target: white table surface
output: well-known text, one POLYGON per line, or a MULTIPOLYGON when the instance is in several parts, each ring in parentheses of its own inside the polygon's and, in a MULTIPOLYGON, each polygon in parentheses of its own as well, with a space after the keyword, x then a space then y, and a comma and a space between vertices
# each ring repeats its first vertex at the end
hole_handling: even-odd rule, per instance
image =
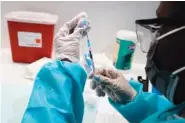
MULTIPOLYGON (((28 64, 14 63, 11 58, 11 56, 10 49, 0 49, 0 73, 1 93, 1 123, 20 123, 24 112, 27 106, 31 92, 33 84, 33 81, 23 78, 23 76, 25 68, 28 64)), ((121 123, 126 122, 122 116, 121 116, 111 106, 108 102, 106 98, 99 98, 98 112, 97 115, 96 119, 96 123, 121 123), (108 117, 110 116, 107 113, 113 116, 112 117, 108 117)), ((144 68, 144 64, 137 64, 133 63, 132 68, 130 72, 123 72, 126 78, 128 79, 131 77, 137 79, 137 75, 145 76, 144 68)))

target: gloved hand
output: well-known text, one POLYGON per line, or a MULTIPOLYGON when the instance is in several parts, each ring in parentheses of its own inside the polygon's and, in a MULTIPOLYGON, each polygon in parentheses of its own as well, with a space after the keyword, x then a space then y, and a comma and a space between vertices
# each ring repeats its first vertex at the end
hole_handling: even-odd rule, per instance
POLYGON ((118 103, 125 104, 131 101, 135 97, 137 92, 130 86, 128 82, 121 73, 116 71, 117 70, 109 69, 96 69, 95 74, 91 73, 89 77, 91 80, 92 78, 91 84, 91 88, 96 90, 96 94, 99 96, 105 96, 106 93, 113 101, 114 101, 118 103))
POLYGON ((56 59, 62 60, 67 58, 69 60, 73 62, 78 62, 79 60, 79 53, 80 41, 87 33, 90 29, 91 27, 89 22, 87 19, 87 14, 83 12, 79 14, 78 15, 68 22, 65 23, 56 34, 54 39, 55 45, 55 51, 56 59), (84 21, 86 21, 85 25, 84 27, 84 21))

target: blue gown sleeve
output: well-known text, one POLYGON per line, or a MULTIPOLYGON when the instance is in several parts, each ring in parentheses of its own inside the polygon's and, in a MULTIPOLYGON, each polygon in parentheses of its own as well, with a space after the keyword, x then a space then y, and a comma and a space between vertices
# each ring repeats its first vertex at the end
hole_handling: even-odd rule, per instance
POLYGON ((133 101, 128 103, 129 104, 120 104, 113 102, 109 97, 109 101, 113 107, 115 107, 118 112, 123 116, 131 123, 139 123, 149 116, 159 111, 165 110, 167 108, 172 106, 172 102, 171 104, 164 96, 158 95, 154 93, 144 92, 142 91, 143 87, 144 86, 140 83, 133 80, 130 80, 129 83, 137 92, 137 95, 133 101))
POLYGON ((83 92, 85 83, 87 76, 85 72, 79 64, 72 63, 68 62, 56 61, 54 62, 45 64, 37 75, 35 79, 33 88, 29 102, 26 110, 22 119, 22 123, 81 123, 83 118, 84 109, 83 92))

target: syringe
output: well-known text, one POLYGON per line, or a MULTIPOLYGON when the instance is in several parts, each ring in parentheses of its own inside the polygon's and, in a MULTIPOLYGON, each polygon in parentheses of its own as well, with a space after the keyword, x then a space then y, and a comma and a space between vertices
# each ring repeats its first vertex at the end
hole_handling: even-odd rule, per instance
POLYGON ((89 54, 90 58, 91 58, 92 64, 93 73, 95 73, 95 67, 92 53, 91 47, 91 43, 89 39, 88 34, 87 35, 87 42, 89 54))
MULTIPOLYGON (((95 67, 92 53, 91 47, 91 43, 89 39, 88 34, 89 33, 85 32, 87 36, 87 43, 89 54, 92 64, 93 73, 95 73, 95 67)), ((86 28, 87 24, 87 21, 85 19, 82 23, 82 27, 85 28, 86 28)))

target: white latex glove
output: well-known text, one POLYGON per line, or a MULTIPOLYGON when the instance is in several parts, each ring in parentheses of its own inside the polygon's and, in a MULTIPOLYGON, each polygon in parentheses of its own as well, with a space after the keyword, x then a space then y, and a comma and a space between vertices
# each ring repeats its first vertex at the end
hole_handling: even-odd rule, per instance
POLYGON ((80 42, 82 39, 87 33, 90 29, 91 28, 89 20, 87 20, 87 14, 83 12, 79 14, 78 15, 68 22, 65 23, 56 34, 54 39, 55 43, 55 51, 56 59, 57 59, 61 60, 66 58, 73 62, 78 62, 79 60, 80 51, 79 51, 80 46, 80 42), (84 27, 84 20, 86 21, 86 25, 84 27))
POLYGON ((96 69, 95 74, 91 73, 89 77, 90 79, 92 78, 91 84, 91 88, 96 91, 97 96, 105 96, 106 93, 114 102, 125 104, 131 101, 135 97, 137 92, 130 86, 128 82, 121 73, 115 70, 111 69, 104 69, 100 68, 102 69, 96 69))

